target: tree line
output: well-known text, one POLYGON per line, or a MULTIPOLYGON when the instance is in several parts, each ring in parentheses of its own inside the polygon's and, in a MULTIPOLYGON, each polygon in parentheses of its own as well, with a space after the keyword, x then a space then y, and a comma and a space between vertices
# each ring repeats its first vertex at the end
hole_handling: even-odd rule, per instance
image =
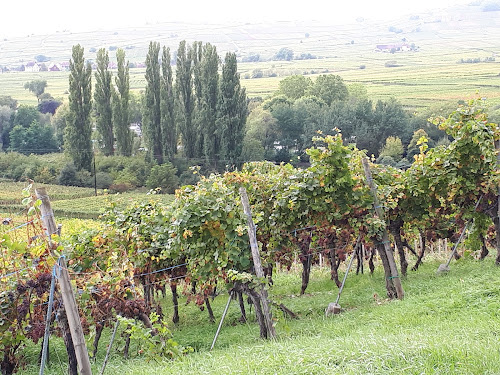
MULTIPOLYGON (((145 89, 138 93, 130 90, 129 64, 122 49, 116 49, 117 71, 111 71, 108 51, 103 48, 97 51, 95 72, 84 56, 84 49, 79 45, 73 46, 69 79, 69 100, 43 115, 40 106, 54 105, 46 92, 47 82, 27 82, 24 87, 37 95, 39 107, 19 105, 11 97, 0 97, 0 128, 2 149, 26 154, 64 151, 73 161, 65 170, 72 176, 60 176, 61 167, 52 177, 65 183, 81 185, 86 178, 74 179, 75 171, 91 172, 94 157, 135 157, 147 162, 151 167, 165 165, 157 171, 163 173, 160 179, 168 180, 169 189, 178 183, 191 183, 192 174, 187 178, 189 166, 202 165, 202 174, 237 167, 247 161, 270 160, 276 162, 309 163, 306 149, 312 146, 312 139, 319 132, 325 135, 336 134, 336 128, 341 130, 346 144, 351 143, 377 157, 377 162, 405 168, 410 165, 419 150, 418 141, 422 136, 428 138, 430 147, 448 142, 452 139, 426 120, 432 115, 445 113, 450 109, 443 105, 441 112, 421 111, 420 115, 411 114, 395 99, 380 100, 375 103, 368 97, 366 87, 360 84, 346 84, 339 75, 323 74, 313 79, 298 74, 280 80, 278 91, 268 98, 248 98, 240 82, 236 54, 228 52, 222 60, 215 46, 208 43, 182 41, 175 52, 157 42, 150 42, 146 60, 145 89), (139 136, 129 128, 132 123, 138 124, 139 136)), ((129 186, 138 186, 138 176, 132 176, 117 164, 112 176, 103 179, 108 186, 116 180, 129 186)))
MULTIPOLYGON (((449 143, 448 136, 426 120, 433 114, 424 111, 419 115, 409 113, 397 99, 378 100, 375 104, 368 96, 366 88, 360 84, 346 84, 340 76, 332 74, 318 75, 315 80, 301 75, 295 75, 282 79, 279 84, 279 90, 271 97, 264 100, 254 98, 250 106, 252 110, 248 118, 244 144, 243 159, 247 161, 272 160, 279 162, 300 161, 308 161, 305 150, 312 146, 312 139, 319 132, 326 135, 337 133, 336 129, 341 129, 345 143, 352 143, 378 158, 378 162, 404 167, 410 165, 418 151, 416 143, 421 136, 427 136, 431 148, 438 143, 449 143)), ((440 112, 445 113, 448 108, 444 105, 440 112)))
MULTIPOLYGON (((175 78, 172 70, 170 49, 166 47, 161 48, 159 42, 151 42, 146 59, 146 85, 142 103, 142 128, 147 158, 160 164, 170 161, 180 153, 187 158, 203 158, 215 162, 222 159, 234 162, 239 159, 247 113, 247 103, 245 90, 241 88, 235 53, 227 53, 222 65, 215 46, 197 41, 190 45, 182 41, 177 52, 175 78), (223 71, 219 77, 219 65, 223 71)), ((97 52, 97 69, 95 76, 94 100, 96 127, 100 135, 100 149, 104 155, 114 155, 116 139, 116 153, 126 156, 132 155, 132 137, 129 127, 130 122, 129 101, 129 73, 123 50, 117 49, 118 72, 113 87, 112 74, 108 69, 109 57, 105 48, 97 52)), ((83 48, 78 45, 73 47, 73 55, 70 65, 69 110, 65 135, 65 147, 71 155, 77 168, 90 170, 92 157, 91 124, 92 97, 91 92, 91 66, 84 63, 83 48)))

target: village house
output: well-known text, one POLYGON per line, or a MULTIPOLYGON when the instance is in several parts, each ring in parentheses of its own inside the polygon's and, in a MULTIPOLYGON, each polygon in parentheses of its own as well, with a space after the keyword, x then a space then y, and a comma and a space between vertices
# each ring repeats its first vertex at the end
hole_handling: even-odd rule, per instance
POLYGON ((24 65, 24 71, 27 72, 38 72, 41 70, 41 66, 36 62, 29 62, 24 65))

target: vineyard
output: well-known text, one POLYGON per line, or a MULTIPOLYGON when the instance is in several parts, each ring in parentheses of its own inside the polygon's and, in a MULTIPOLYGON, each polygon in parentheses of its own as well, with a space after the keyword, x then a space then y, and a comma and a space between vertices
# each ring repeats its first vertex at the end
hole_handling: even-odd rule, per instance
MULTIPOLYGON (((144 200, 126 208, 113 203, 102 215, 102 225, 86 230, 76 231, 62 241, 46 219, 53 214, 42 211, 45 195, 34 196, 30 186, 23 190, 26 221, 18 226, 5 219, 1 231, 0 300, 1 374, 11 374, 23 366, 23 350, 41 342, 45 333, 62 337, 66 347, 70 373, 84 373, 72 325, 67 320, 67 310, 61 278, 67 273, 75 290, 81 330, 87 334, 91 358, 98 356, 102 331, 121 324, 125 341, 119 349, 125 358, 132 356, 130 348, 149 359, 199 356, 199 347, 185 345, 180 335, 174 338, 167 326, 167 315, 178 326, 182 327, 184 301, 207 311, 207 322, 221 319, 213 307, 217 294, 227 294, 239 302, 239 322, 257 323, 260 338, 274 339, 275 351, 285 344, 280 338, 287 334, 287 322, 302 318, 294 309, 301 305, 280 299, 280 280, 295 285, 298 300, 307 297, 319 275, 343 288, 339 270, 348 271, 346 260, 356 260, 356 274, 363 274, 366 263, 372 276, 368 284, 378 280, 377 293, 373 297, 383 312, 392 299, 416 298, 417 286, 407 289, 405 283, 419 274, 408 273, 409 262, 415 272, 420 269, 426 250, 450 243, 442 252, 458 257, 485 259, 493 247, 496 264, 500 264, 500 242, 498 153, 500 130, 497 124, 489 123, 478 102, 470 102, 447 117, 432 120, 454 140, 449 145, 428 149, 425 137, 420 140, 420 151, 411 167, 404 171, 371 163, 363 152, 343 143, 342 134, 315 137, 315 146, 308 150, 310 167, 303 169, 269 163, 248 163, 239 171, 205 177, 196 186, 186 186, 178 190, 174 200, 166 204, 157 199, 144 200), (461 242, 465 242, 464 251, 455 252, 461 242), (300 267, 300 280, 287 276, 297 274, 300 267), (244 208, 248 195, 251 210, 244 208)), ((492 285, 472 282, 481 296, 498 305, 498 292, 492 294, 492 285)), ((322 295, 316 301, 322 307, 310 309, 310 314, 323 316, 334 295, 322 295)), ((336 317, 326 316, 324 325, 335 325, 336 317)), ((439 269, 445 273, 456 265, 449 262, 439 269)), ((432 288, 430 281, 418 278, 424 287, 432 288)), ((359 284, 369 276, 357 275, 355 281, 359 284)), ((348 306, 355 310, 355 300, 351 299, 348 306)), ((43 363, 44 353, 37 345, 43 363)))
MULTIPOLYGON (((171 195, 158 195, 139 192, 129 192, 118 194, 110 194, 100 189, 97 190, 97 196, 95 190, 91 188, 45 184, 37 184, 37 187, 42 187, 50 191, 50 196, 52 203, 52 207, 57 217, 65 218, 98 219, 111 204, 124 209, 133 203, 153 201, 168 204, 172 199, 171 195)), ((19 197, 19 192, 24 188, 25 184, 21 182, 13 182, 1 181, 2 189, 0 192, 0 211, 6 216, 12 217, 25 211, 25 206, 21 204, 19 197)))

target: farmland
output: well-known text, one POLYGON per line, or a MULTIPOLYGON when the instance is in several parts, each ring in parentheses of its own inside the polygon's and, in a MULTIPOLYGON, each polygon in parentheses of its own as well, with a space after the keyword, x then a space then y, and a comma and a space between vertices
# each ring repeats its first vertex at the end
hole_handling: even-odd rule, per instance
MULTIPOLYGON (((56 217, 64 218, 97 219, 104 211, 108 207, 113 204, 120 208, 124 208, 133 203, 152 201, 156 202, 161 201, 167 204, 173 197, 169 195, 147 195, 146 192, 130 192, 119 194, 109 194, 99 189, 97 197, 93 188, 72 187, 57 185, 38 184, 35 186, 46 188, 49 194, 56 217)), ((21 182, 14 182, 2 181, 0 184, 0 215, 9 216, 18 216, 18 214, 24 212, 24 207, 21 203, 21 197, 20 192, 28 184, 21 182)))
MULTIPOLYGON (((494 108, 500 104, 500 59, 484 62, 486 58, 495 57, 500 51, 500 19, 495 12, 482 12, 478 7, 468 6, 457 7, 451 9, 436 11, 396 20, 390 24, 366 20, 350 25, 330 25, 322 23, 290 22, 260 24, 208 25, 203 27, 182 23, 172 23, 94 33, 61 33, 53 35, 37 35, 0 42, 2 57, 0 65, 19 64, 42 52, 56 61, 69 61, 72 44, 81 43, 86 49, 86 58, 95 60, 95 52, 87 52, 92 48, 115 46, 123 48, 131 62, 144 63, 149 41, 158 41, 176 51, 180 40, 199 40, 215 44, 221 54, 234 50, 241 59, 257 53, 262 59, 258 62, 241 62, 238 67, 249 96, 267 97, 277 89, 281 78, 294 74, 306 74, 312 77, 328 72, 338 74, 348 83, 361 83, 367 87, 369 97, 375 100, 395 97, 410 109, 429 108, 436 102, 456 101, 478 95, 489 98, 489 104, 494 108), (292 49, 296 56, 308 52, 318 58, 308 60, 272 61, 272 56, 283 46, 292 49), (416 51, 389 53, 374 50, 378 43, 396 43, 402 40, 417 46, 416 51), (459 64, 460 59, 479 58, 482 62, 471 64, 459 64), (262 70, 263 78, 250 78, 255 70, 262 70), (389 26, 401 28, 402 32, 397 34, 388 30, 389 26), (394 62, 395 67, 385 67, 388 61, 394 62)), ((37 99, 23 88, 24 82, 36 79, 46 79, 48 83, 47 91, 55 97, 65 98, 67 94, 67 72, 13 72, 0 75, 0 91, 17 99, 22 103, 35 104, 37 99)), ((145 87, 144 68, 131 69, 131 90, 141 90, 145 87)))

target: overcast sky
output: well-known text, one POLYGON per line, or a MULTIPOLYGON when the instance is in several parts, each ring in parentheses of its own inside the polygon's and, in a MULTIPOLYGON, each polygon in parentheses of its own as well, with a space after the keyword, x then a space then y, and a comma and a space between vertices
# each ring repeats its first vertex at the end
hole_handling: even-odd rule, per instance
POLYGON ((149 23, 179 21, 187 21, 216 23, 242 21, 299 20, 330 20, 334 22, 350 22, 358 17, 383 19, 434 8, 442 8, 452 4, 463 3, 467 0, 364 0, 308 0, 304 1, 292 0, 285 1, 277 0, 137 0, 100 0, 56 1, 24 0, 19 2, 10 0, 2 0, 1 10, 0 37, 20 35, 52 33, 56 31, 69 30, 74 32, 139 26, 149 23))

